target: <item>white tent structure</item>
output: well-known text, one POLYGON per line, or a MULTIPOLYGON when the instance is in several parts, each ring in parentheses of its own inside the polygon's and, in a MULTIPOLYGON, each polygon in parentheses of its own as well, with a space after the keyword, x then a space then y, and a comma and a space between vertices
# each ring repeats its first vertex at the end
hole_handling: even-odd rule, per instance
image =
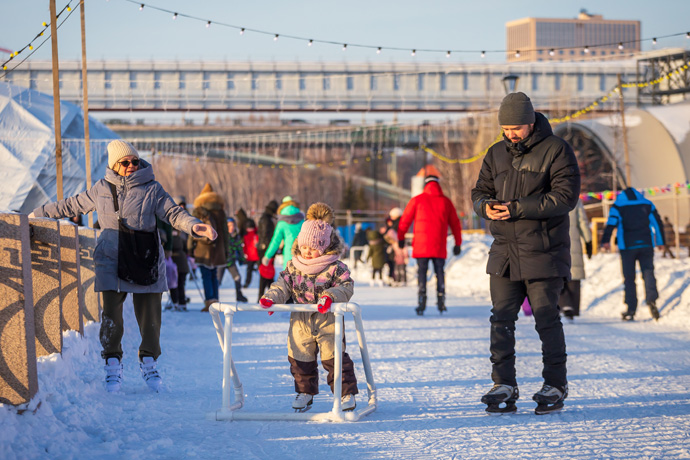
MULTIPOLYGON (((37 91, 5 83, 0 83, 0 161, 3 166, 0 170, 0 211, 14 211, 29 213, 36 207, 57 199, 53 97, 37 91)), ((86 189, 85 149, 83 110, 71 103, 63 102, 60 109, 63 146, 63 197, 69 197, 86 189)), ((107 143, 120 136, 95 119, 89 118, 92 178, 93 182, 103 177, 107 166, 107 143)))

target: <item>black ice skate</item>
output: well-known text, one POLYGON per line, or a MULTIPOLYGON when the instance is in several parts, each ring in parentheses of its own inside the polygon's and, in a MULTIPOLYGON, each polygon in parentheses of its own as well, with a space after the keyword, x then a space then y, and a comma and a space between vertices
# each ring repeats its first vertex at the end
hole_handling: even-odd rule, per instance
POLYGON ((426 295, 419 295, 418 302, 418 306, 415 310, 418 316, 423 316, 425 308, 426 308, 426 295))
POLYGON ((440 292, 437 296, 437 306, 440 314, 442 314, 447 311, 447 309, 445 305, 445 294, 441 293, 440 292))
POLYGON ((531 398, 537 403, 537 407, 534 412, 538 415, 542 415, 562 410, 564 405, 563 401, 568 397, 568 388, 567 384, 563 387, 544 384, 540 390, 531 398))
POLYGON ((647 302, 649 303, 648 304, 650 309, 651 316, 652 314, 653 319, 658 321, 660 314, 656 306, 656 302, 654 301, 647 302))
POLYGON ((492 415, 497 415, 509 413, 515 413, 517 410, 515 403, 519 397, 519 391, 517 386, 513 386, 501 384, 494 384, 493 388, 481 398, 481 402, 487 405, 486 412, 492 415))

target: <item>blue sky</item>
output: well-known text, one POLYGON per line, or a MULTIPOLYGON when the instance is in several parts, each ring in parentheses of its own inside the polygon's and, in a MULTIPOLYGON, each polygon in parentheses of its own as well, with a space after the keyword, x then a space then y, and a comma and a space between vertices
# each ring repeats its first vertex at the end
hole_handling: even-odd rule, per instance
MULTIPOLYGON (((300 1, 162 0, 143 0, 145 4, 209 20, 284 35, 276 42, 271 35, 248 32, 241 36, 237 30, 214 24, 207 28, 206 22, 182 17, 173 20, 172 15, 146 7, 140 11, 138 5, 124 0, 86 0, 87 54, 88 59, 240 60, 385 62, 434 61, 476 62, 481 60, 479 53, 453 53, 448 60, 443 53, 419 52, 412 58, 410 49, 505 50, 505 22, 524 17, 576 17, 582 7, 592 14, 601 14, 607 19, 633 19, 642 21, 642 39, 690 31, 690 0, 666 0, 662 2, 631 0, 607 0, 574 2, 559 0, 522 2, 499 0, 470 1, 430 0, 425 1, 399 0, 300 1), (309 45, 306 40, 287 39, 285 34, 338 43, 309 45), (373 49, 359 49, 354 44, 385 47, 380 55, 373 49), (349 43, 347 51, 341 51, 344 43, 349 43), (405 49, 400 51, 384 49, 393 47, 405 49)), ((0 48, 15 50, 27 45, 42 28, 41 23, 50 19, 48 0, 2 1, 2 26, 0 30, 0 48)), ((81 59, 81 49, 78 0, 72 0, 75 11, 58 31, 60 59, 81 59)), ((680 36, 659 41, 657 47, 690 47, 690 40, 680 36)), ((49 39, 30 59, 51 59, 49 39)), ((488 53, 485 60, 495 62, 505 61, 504 53, 488 53)), ((56 0, 58 11, 68 4, 68 0, 56 0)), ((645 42, 642 49, 651 49, 651 42, 645 42)), ((26 57, 27 50, 15 59, 26 57)))

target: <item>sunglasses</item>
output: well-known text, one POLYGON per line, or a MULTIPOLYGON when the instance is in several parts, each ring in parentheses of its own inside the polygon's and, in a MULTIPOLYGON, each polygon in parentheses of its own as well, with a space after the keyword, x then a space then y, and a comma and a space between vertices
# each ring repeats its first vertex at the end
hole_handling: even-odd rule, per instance
POLYGON ((130 165, 130 163, 135 167, 139 165, 140 161, 139 159, 134 159, 130 161, 126 160, 119 162, 119 164, 126 168, 130 165))

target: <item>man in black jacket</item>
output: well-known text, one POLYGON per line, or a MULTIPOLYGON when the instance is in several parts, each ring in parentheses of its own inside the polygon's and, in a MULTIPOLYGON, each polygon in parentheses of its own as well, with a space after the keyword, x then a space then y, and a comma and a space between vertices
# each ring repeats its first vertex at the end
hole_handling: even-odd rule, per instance
POLYGON ((564 281, 570 278, 570 245, 568 212, 576 206, 580 189, 580 174, 576 158, 571 147, 563 140, 555 136, 547 119, 540 113, 535 113, 530 99, 522 92, 508 94, 501 103, 498 118, 505 138, 488 149, 472 196, 475 212, 489 221, 489 227, 494 238, 487 265, 492 300, 491 333, 491 354, 493 387, 482 399, 489 412, 514 412, 519 395, 515 370, 515 322, 525 297, 529 298, 542 347, 544 385, 533 397, 538 405, 536 412, 540 414, 560 409, 568 392, 566 372, 566 345, 557 305, 564 281))

